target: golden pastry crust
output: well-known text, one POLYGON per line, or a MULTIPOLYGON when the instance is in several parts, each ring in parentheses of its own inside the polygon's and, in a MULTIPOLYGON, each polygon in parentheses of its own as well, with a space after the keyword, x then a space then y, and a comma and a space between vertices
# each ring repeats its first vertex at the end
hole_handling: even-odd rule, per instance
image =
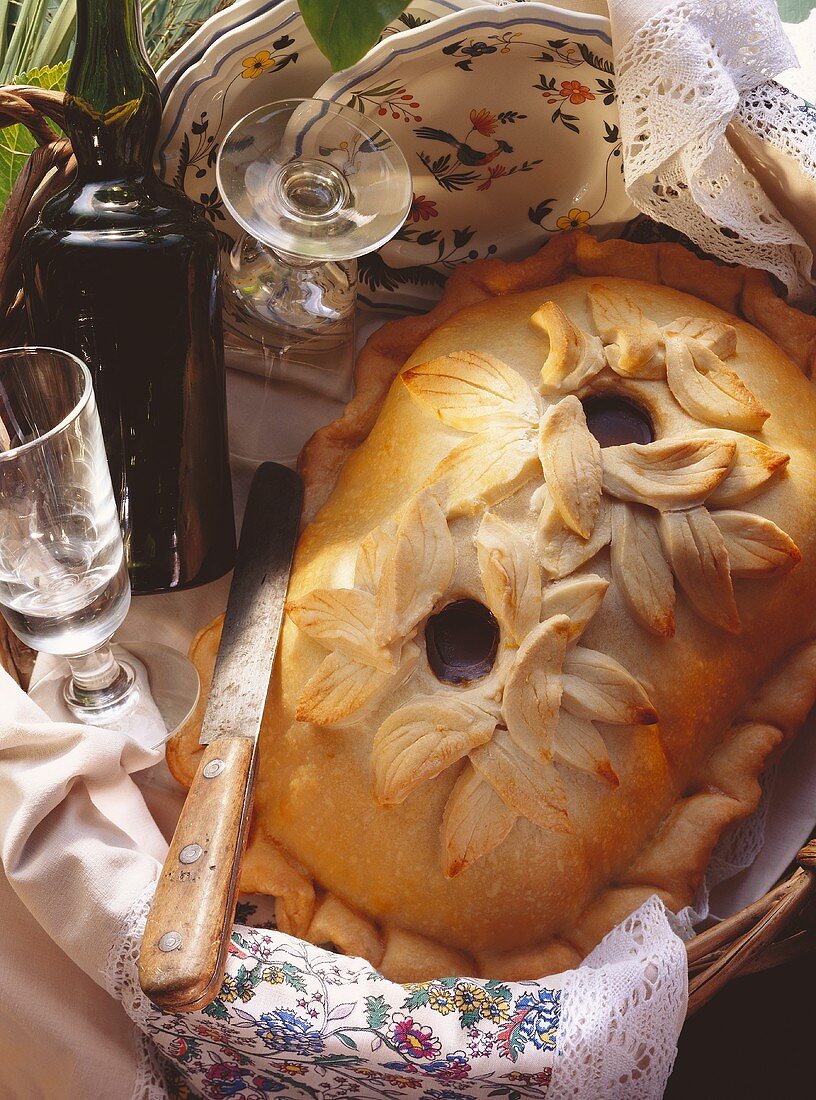
MULTIPOLYGON (((457 272, 434 311, 383 327, 359 357, 357 394, 342 419, 318 433, 302 456, 310 524, 301 537, 282 642, 285 683, 275 667, 264 724, 254 829, 243 877, 244 889, 275 894, 282 930, 359 954, 401 981, 465 972, 508 978, 534 977, 574 964, 612 926, 655 890, 675 909, 690 903, 721 829, 753 811, 758 798, 757 774, 806 716, 816 681, 812 595, 816 581, 814 462, 808 453, 816 418, 814 395, 779 346, 809 375, 816 353, 816 323, 782 304, 763 275, 701 262, 677 245, 640 246, 563 235, 523 264, 482 261, 457 272), (420 628, 431 609, 460 594, 487 602, 501 624, 502 640, 494 672, 466 695, 438 687, 425 662, 420 628), (578 399, 601 384, 604 392, 627 393, 648 409, 660 438, 647 452, 592 446, 578 399), (485 474, 479 432, 501 456, 485 474), (765 331, 778 347, 738 320, 740 314, 765 331)), ((196 763, 198 726, 194 721, 167 747, 170 767, 187 783, 196 763)), ((221 628, 217 621, 193 645, 206 688, 221 628)))

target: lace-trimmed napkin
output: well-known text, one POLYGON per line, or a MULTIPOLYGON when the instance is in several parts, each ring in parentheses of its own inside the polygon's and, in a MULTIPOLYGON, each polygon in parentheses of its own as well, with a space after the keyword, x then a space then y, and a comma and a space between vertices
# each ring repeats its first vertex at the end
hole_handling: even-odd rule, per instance
POLYGON ((142 1033, 140 1075, 132 1098, 157 1100, 194 1094, 215 1100, 307 1095, 360 1100, 406 1095, 420 1100, 462 1100, 484 1096, 567 1098, 660 1098, 670 1072, 686 1007, 686 952, 657 897, 651 899, 600 944, 579 969, 533 982, 508 983, 457 977, 405 987, 386 980, 362 960, 338 956, 272 930, 237 925, 232 937, 225 985, 215 1003, 200 1012, 180 1015, 159 1013, 139 992, 136 965, 144 921, 166 846, 132 776, 156 765, 162 752, 122 733, 50 721, 0 669, 0 832, 3 864, 10 883, 29 911, 69 957, 120 1001, 142 1033))
POLYGON ((803 235, 783 216, 732 147, 726 132, 733 125, 784 153, 809 191, 810 211, 802 208, 800 226, 814 219, 816 169, 816 109, 770 80, 799 64, 771 0, 610 0, 626 188, 635 205, 647 215, 684 233, 706 252, 728 261, 769 270, 786 285, 794 301, 813 301, 812 252, 803 235))

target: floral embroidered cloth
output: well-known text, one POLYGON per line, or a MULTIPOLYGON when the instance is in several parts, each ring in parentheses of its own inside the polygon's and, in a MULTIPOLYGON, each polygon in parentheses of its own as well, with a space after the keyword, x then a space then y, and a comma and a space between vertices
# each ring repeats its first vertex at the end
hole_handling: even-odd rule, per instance
MULTIPOLYGON (((225 980, 219 996, 207 1008, 188 1014, 161 1013, 140 993, 135 966, 152 888, 139 899, 113 951, 108 971, 108 986, 153 1045, 146 1053, 163 1084, 155 1097, 259 1100, 270 1095, 345 1098, 356 1100, 403 1096, 418 1100, 460 1100, 491 1096, 519 1100, 526 1097, 660 1097, 665 1086, 685 1011, 685 952, 656 897, 606 940, 579 970, 534 982, 515 983, 457 977, 404 986, 389 981, 360 959, 342 957, 268 928, 237 925, 232 934, 225 980)), ((238 918, 259 920, 270 901, 258 898, 258 906, 242 903, 238 918)))

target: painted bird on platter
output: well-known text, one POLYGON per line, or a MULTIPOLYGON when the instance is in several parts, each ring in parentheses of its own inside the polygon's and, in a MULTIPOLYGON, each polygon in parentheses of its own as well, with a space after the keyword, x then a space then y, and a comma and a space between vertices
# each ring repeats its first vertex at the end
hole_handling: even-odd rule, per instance
POLYGON ((421 127, 414 130, 417 136, 423 139, 441 142, 453 146, 456 151, 457 160, 463 165, 471 167, 478 167, 486 165, 503 153, 509 153, 513 151, 512 146, 502 139, 497 140, 495 149, 487 152, 478 150, 464 142, 458 140, 455 136, 448 132, 430 127, 421 127))

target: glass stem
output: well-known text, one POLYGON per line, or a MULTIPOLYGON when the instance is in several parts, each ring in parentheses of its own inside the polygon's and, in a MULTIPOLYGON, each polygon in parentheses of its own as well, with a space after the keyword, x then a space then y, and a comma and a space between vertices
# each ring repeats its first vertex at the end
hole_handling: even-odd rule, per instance
POLYGON ((129 669, 118 662, 113 653, 110 644, 107 643, 90 653, 67 658, 71 670, 70 695, 74 705, 94 708, 111 706, 121 702, 134 690, 134 679, 129 669))

